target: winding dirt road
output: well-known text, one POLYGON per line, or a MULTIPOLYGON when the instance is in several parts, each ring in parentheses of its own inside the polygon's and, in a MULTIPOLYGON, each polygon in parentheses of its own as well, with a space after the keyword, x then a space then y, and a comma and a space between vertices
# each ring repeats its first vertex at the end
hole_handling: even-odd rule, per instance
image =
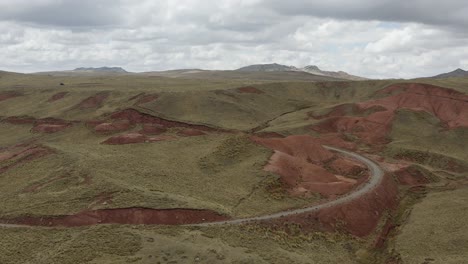
POLYGON ((324 146, 326 149, 338 152, 344 155, 362 162, 367 166, 370 172, 370 179, 357 189, 334 200, 329 201, 309 207, 286 211, 284 211, 272 214, 254 217, 207 223, 186 225, 189 226, 204 226, 227 225, 242 224, 250 222, 270 220, 293 215, 317 211, 326 208, 328 208, 346 203, 356 199, 367 193, 372 191, 379 185, 383 178, 384 172, 381 167, 371 160, 363 156, 353 152, 329 146, 324 146))
MULTIPOLYGON (((346 203, 356 199, 367 193, 373 191, 381 182, 385 172, 373 161, 363 156, 356 153, 341 149, 328 146, 324 146, 326 149, 340 153, 351 158, 363 162, 368 168, 370 172, 370 179, 353 191, 334 200, 325 201, 325 202, 308 207, 292 210, 284 211, 272 214, 254 217, 222 221, 196 224, 188 224, 183 226, 199 226, 204 227, 208 226, 229 225, 242 224, 250 222, 270 220, 293 215, 317 211, 326 208, 328 208, 346 203)), ((35 226, 12 224, 0 224, 0 228, 30 228, 35 226)))

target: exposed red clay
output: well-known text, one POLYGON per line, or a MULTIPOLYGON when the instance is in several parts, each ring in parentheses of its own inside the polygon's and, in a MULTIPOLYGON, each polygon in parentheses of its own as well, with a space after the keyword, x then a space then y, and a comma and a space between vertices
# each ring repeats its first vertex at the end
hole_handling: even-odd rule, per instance
POLYGON ((183 122, 173 121, 161 118, 140 112, 134 109, 127 109, 113 113, 110 117, 111 119, 122 120, 128 120, 132 124, 156 124, 166 128, 178 127, 195 129, 208 132, 216 132, 214 131, 224 132, 223 130, 217 129, 202 125, 189 124, 183 122))
POLYGON ((50 97, 47 102, 54 102, 64 98, 68 93, 69 92, 61 92, 57 93, 50 97))
POLYGON ((391 219, 387 219, 387 220, 378 237, 377 238, 374 243, 374 247, 379 249, 384 247, 387 240, 390 234, 396 227, 396 226, 391 219))
POLYGON ((391 130, 396 111, 400 109, 409 109, 415 111, 425 111, 437 117, 447 128, 468 127, 468 96, 454 90, 425 84, 396 84, 388 87, 376 93, 385 97, 380 99, 354 104, 346 104, 335 107, 332 111, 327 114, 319 116, 311 116, 316 119, 323 119, 325 120, 310 128, 320 133, 349 133, 354 135, 361 139, 364 143, 371 144, 385 144, 389 142, 388 135, 391 130), (365 116, 348 116, 351 114, 368 114, 365 116))
POLYGON ((284 138, 260 138, 254 136, 250 138, 255 142, 268 148, 282 152, 291 156, 297 157, 318 164, 320 164, 333 158, 334 154, 322 147, 322 145, 316 141, 316 138, 308 135, 295 135, 284 138))
POLYGON ((390 86, 380 91, 379 94, 387 95, 388 94, 391 96, 376 100, 359 104, 360 107, 367 108, 374 106, 380 106, 392 111, 402 108, 405 108, 417 111, 425 111, 432 114, 448 126, 447 128, 468 127, 468 96, 460 92, 451 89, 425 84, 419 84, 414 83, 410 84, 398 84, 390 86))
POLYGON ((63 130, 71 126, 71 124, 37 124, 39 125, 35 125, 32 129, 32 132, 41 133, 55 133, 63 130))
POLYGON ((142 128, 139 132, 139 133, 147 135, 158 135, 163 133, 167 131, 167 129, 160 125, 156 124, 144 124, 143 123, 142 128))
POLYGON ((18 117, 14 116, 12 117, 8 117, 3 120, 3 122, 4 122, 17 125, 26 124, 33 124, 36 120, 36 119, 32 117, 24 116, 18 117))
POLYGON ((130 129, 131 125, 129 121, 125 120, 116 120, 118 121, 110 122, 106 122, 98 124, 94 127, 95 132, 104 134, 108 134, 125 131, 129 129, 130 129))
POLYGON ((381 184, 373 191, 364 195, 359 198, 348 203, 339 205, 332 207, 323 209, 317 212, 293 215, 272 221, 271 224, 281 227, 286 223, 295 223, 301 225, 302 231, 312 231, 319 230, 331 232, 338 231, 343 231, 358 237, 363 237, 367 236, 373 232, 377 226, 381 218, 386 211, 392 211, 396 209, 398 204, 398 190, 397 186, 391 177, 385 176, 381 184))
POLYGON ((382 111, 373 113, 366 117, 352 117, 348 116, 340 117, 331 117, 320 123, 311 127, 315 131, 322 133, 351 133, 358 137, 364 142, 368 144, 384 144, 388 143, 387 135, 391 130, 394 115, 395 114, 389 111, 382 111))
POLYGON ((367 168, 362 164, 356 161, 340 157, 327 164, 331 167, 330 168, 337 172, 339 175, 350 176, 357 176, 363 173, 367 168))
POLYGON ((257 132, 259 133, 255 133, 254 136, 258 137, 267 138, 280 138, 284 137, 283 135, 276 132, 257 132))
POLYGON ((129 144, 142 143, 146 142, 147 138, 145 135, 138 133, 126 133, 128 134, 118 135, 110 138, 103 142, 101 143, 103 144, 116 145, 129 144))
POLYGON ((138 105, 148 103, 157 100, 159 97, 159 95, 155 94, 146 94, 148 95, 143 95, 139 97, 136 103, 136 105, 138 105))
POLYGON ((17 125, 28 124, 33 124, 32 132, 41 133, 53 133, 61 131, 73 125, 73 122, 63 120, 54 118, 47 118, 37 119, 32 117, 25 116, 21 117, 8 117, 2 121, 8 123, 17 125))
POLYGON ((241 87, 236 89, 238 93, 244 93, 259 94, 263 94, 264 92, 254 87, 248 86, 246 87, 241 87))
POLYGON ((63 176, 55 177, 53 178, 41 183, 36 183, 28 187, 23 190, 24 193, 31 193, 36 192, 45 187, 51 184, 56 181, 63 179, 67 177, 67 175, 61 175, 63 176))
POLYGON ((173 140, 177 139, 177 138, 173 136, 168 135, 166 136, 156 136, 147 138, 147 141, 150 142, 155 142, 164 141, 173 140))
POLYGON ((412 167, 408 167, 399 170, 395 172, 394 173, 399 183, 403 185, 409 185, 411 186, 422 185, 430 183, 430 180, 425 177, 423 173, 422 173, 418 170, 412 167))
POLYGON ((197 136, 201 136, 206 134, 202 131, 196 129, 192 129, 188 128, 177 132, 178 135, 186 137, 197 136))
POLYGON ((18 145, 9 148, 3 149, 0 153, 0 162, 5 161, 9 161, 7 166, 0 167, 0 174, 14 167, 27 162, 47 155, 53 153, 51 149, 38 145, 32 145, 26 146, 18 145))
POLYGON ((260 138, 254 136, 250 138, 255 142, 276 151, 275 152, 264 170, 279 174, 281 181, 287 189, 291 195, 299 196, 319 193, 327 197, 331 197, 349 192, 358 182, 354 179, 344 177, 340 175, 335 175, 328 171, 324 168, 325 164, 337 159, 344 159, 323 148, 321 144, 313 137, 305 135, 299 136, 291 136, 284 138, 260 138))
POLYGON ((149 142, 149 143, 163 141, 174 140, 178 138, 169 135, 165 136, 152 136, 152 137, 142 134, 134 132, 133 133, 129 133, 112 137, 101 143, 103 144, 114 145, 133 144, 149 142))
POLYGON ((101 107, 102 104, 105 99, 109 96, 109 92, 101 92, 99 93, 98 93, 85 99, 75 106, 74 108, 83 109, 90 109, 97 108, 101 107))
POLYGON ((209 210, 177 209, 159 209, 137 208, 122 208, 120 209, 111 209, 93 210, 85 211, 72 215, 49 217, 25 217, 10 219, 0 219, 2 223, 36 226, 59 226, 70 227, 85 226, 101 224, 119 224, 142 225, 171 225, 194 224, 206 222, 229 220, 228 217, 209 210))
POLYGON ((335 147, 342 148, 350 150, 354 150, 358 149, 356 143, 347 141, 343 139, 342 140, 342 135, 338 133, 328 133, 330 134, 321 135, 318 139, 317 137, 316 141, 323 145, 327 145, 335 147))
POLYGON ((5 100, 20 96, 24 95, 23 94, 15 91, 5 91, 7 92, 0 93, 0 102, 5 100))

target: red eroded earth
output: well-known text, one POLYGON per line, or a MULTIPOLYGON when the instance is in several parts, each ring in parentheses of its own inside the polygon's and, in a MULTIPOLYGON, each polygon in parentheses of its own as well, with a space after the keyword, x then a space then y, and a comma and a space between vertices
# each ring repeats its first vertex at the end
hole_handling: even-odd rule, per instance
POLYGON ((139 132, 146 135, 158 135, 163 133, 167 131, 167 129, 160 125, 156 124, 144 124, 143 123, 142 128, 139 132))
POLYGON ((39 133, 53 133, 61 131, 67 128, 72 126, 72 122, 54 118, 44 118, 38 119, 31 117, 25 116, 20 117, 9 117, 3 120, 5 122, 16 125, 31 124, 33 125, 32 132, 39 133))
POLYGON ((139 97, 136 103, 136 105, 138 105, 148 103, 157 100, 159 97, 159 95, 155 94, 146 94, 148 95, 143 95, 139 97))
POLYGON ((14 167, 32 160, 40 158, 53 152, 52 150, 46 147, 40 145, 26 144, 20 144, 13 146, 0 150, 0 174, 14 167), (2 165, 1 162, 7 162, 6 165, 2 165))
POLYGON ((264 92, 254 87, 248 86, 247 87, 243 87, 237 88, 237 92, 240 93, 244 93, 259 94, 263 94, 264 92))
POLYGON ((319 229, 325 231, 344 231, 359 237, 365 237, 372 233, 376 228, 379 223, 380 219, 384 216, 387 211, 392 211, 396 209, 398 205, 398 188, 392 177, 386 175, 380 185, 374 190, 365 194, 358 198, 347 203, 325 208, 315 212, 299 214, 285 217, 272 221, 270 224, 283 226, 283 223, 293 222, 300 225, 303 231, 311 231, 319 229))
POLYGON ((204 135, 208 132, 226 132, 225 130, 217 129, 202 125, 198 125, 175 121, 165 119, 140 112, 134 109, 126 109, 111 114, 108 118, 108 121, 100 121, 96 120, 87 122, 87 125, 94 128, 95 132, 107 134, 126 131, 137 125, 141 125, 142 129, 138 131, 112 137, 105 141, 104 144, 127 144, 149 142, 153 142, 174 139, 172 136, 160 137, 148 137, 151 135, 159 135, 165 132, 170 128, 179 128, 178 135, 186 137, 187 136, 199 136, 204 135))
POLYGON ((310 128, 320 133, 350 133, 361 139, 364 143, 371 144, 383 144, 388 143, 387 136, 391 130, 393 122, 397 109, 408 109, 416 111, 425 111, 435 116, 449 129, 460 127, 468 127, 468 96, 454 90, 426 84, 394 84, 378 92, 377 95, 384 96, 380 99, 354 104, 346 104, 335 107, 330 113, 320 116, 311 116, 316 119, 324 120, 318 124, 310 128), (362 116, 350 116, 351 113, 360 115, 362 116))
POLYGON ((1 223, 19 224, 35 226, 64 226, 68 227, 83 226, 101 224, 144 224, 148 225, 155 224, 172 225, 191 224, 227 220, 228 217, 209 210, 181 209, 160 209, 138 208, 120 208, 118 209, 108 209, 84 211, 74 215, 70 215, 50 217, 24 217, 12 219, 0 219, 1 223))
POLYGON ((134 109, 127 109, 120 111, 116 112, 110 115, 110 118, 114 120, 127 120, 131 124, 156 124, 160 126, 160 127, 169 128, 175 127, 188 128, 204 131, 219 131, 218 129, 212 128, 207 126, 191 124, 182 122, 169 120, 161 118, 140 112, 134 109))
POLYGON ((97 108, 101 107, 101 106, 105 99, 109 96, 109 92, 101 92, 99 93, 98 93, 85 99, 75 106, 75 108, 82 109, 88 109, 97 108))
POLYGON ((399 183, 403 185, 408 185, 413 186, 422 185, 430 183, 430 180, 420 171, 412 167, 407 167, 394 172, 395 175, 399 183))
POLYGON ((330 164, 338 171, 342 171, 344 175, 353 174, 358 167, 363 171, 366 168, 356 161, 346 159, 331 152, 323 147, 316 138, 306 135, 296 135, 283 138, 268 138, 252 137, 253 141, 275 151, 268 164, 264 169, 280 175, 282 183, 284 184, 291 195, 301 195, 314 193, 318 193, 328 197, 336 195, 340 195, 348 192, 357 185, 358 181, 354 179, 345 177, 341 175, 335 175, 323 167, 330 164))
POLYGON ((18 92, 14 91, 9 91, 1 93, 0 94, 0 101, 2 101, 12 98, 20 96, 22 96, 22 94, 18 92))
POLYGON ((50 97, 47 102, 54 102, 64 98, 68 93, 69 92, 61 92, 57 93, 50 97))
POLYGON ((133 133, 130 133, 114 136, 102 142, 102 144, 115 145, 132 144, 150 142, 156 142, 161 141, 172 140, 177 139, 173 136, 168 135, 166 136, 152 136, 152 137, 139 133, 135 132, 131 132, 133 133))
MULTIPOLYGON (((96 132, 105 134, 119 132, 128 130, 131 126, 130 122, 126 120, 117 120, 119 121, 109 122, 105 122, 99 123, 93 128, 96 132)), ((88 123, 88 125, 90 124, 92 123, 88 123)))

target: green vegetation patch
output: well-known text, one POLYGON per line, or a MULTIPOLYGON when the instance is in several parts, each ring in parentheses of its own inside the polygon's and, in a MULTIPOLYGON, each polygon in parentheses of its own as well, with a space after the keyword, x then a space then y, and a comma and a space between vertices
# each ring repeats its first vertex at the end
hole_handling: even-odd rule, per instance
POLYGON ((456 190, 430 193, 427 196, 422 202, 415 205, 407 223, 402 228, 396 242, 396 249, 400 254, 403 263, 435 263, 464 263, 468 257, 468 225, 466 225, 466 220, 468 216, 468 191, 465 187, 456 190))
POLYGON ((104 255, 114 255, 127 258, 140 250, 142 245, 141 238, 124 227, 106 226, 96 226, 88 228, 56 229, 30 229, 14 228, 10 229, 4 228, 0 228, 0 234, 2 238, 0 242, 0 262, 6 264, 21 263, 54 264, 52 263, 63 264, 87 263, 104 255))

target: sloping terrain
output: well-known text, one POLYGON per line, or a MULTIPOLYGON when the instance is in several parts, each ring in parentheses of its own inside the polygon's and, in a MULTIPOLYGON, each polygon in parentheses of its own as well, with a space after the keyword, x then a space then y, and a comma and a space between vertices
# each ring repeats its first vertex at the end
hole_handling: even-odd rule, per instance
POLYGON ((341 71, 336 72, 332 71, 324 71, 320 69, 314 65, 309 65, 302 68, 298 68, 294 66, 288 66, 274 63, 272 64, 258 64, 246 66, 238 69, 235 71, 248 72, 289 72, 287 71, 294 72, 304 72, 320 76, 325 76, 345 80, 357 81, 360 80, 366 80, 366 78, 361 77, 348 74, 348 73, 341 71))
POLYGON ((459 68, 451 72, 441 74, 431 77, 432 78, 439 78, 437 79, 444 78, 463 77, 467 77, 468 75, 468 71, 466 71, 462 69, 459 68))
POLYGON ((421 263, 425 262, 434 263, 464 263, 468 257, 466 249, 468 241, 468 228, 464 220, 467 218, 468 193, 466 186, 455 190, 431 193, 420 203, 415 206, 407 222, 401 228, 401 232, 396 241, 396 249, 400 252, 401 258, 404 263, 421 263))
POLYGON ((411 82, 388 81, 336 82, 285 82, 273 83, 226 79, 193 79, 140 76, 54 76, 5 74, 0 80, 0 215, 2 237, 8 237, 0 243, 1 263, 107 263, 132 262, 147 263, 176 261, 182 263, 206 262, 307 263, 312 259, 318 263, 332 263, 336 260, 351 263, 384 263, 388 260, 413 262, 405 249, 405 230, 423 219, 417 211, 399 237, 400 228, 415 204, 430 207, 439 191, 458 197, 458 193, 450 190, 467 184, 468 123, 467 80, 458 79, 411 82), (366 156, 386 171, 383 180, 358 199, 310 213, 237 226, 182 226, 178 225, 262 216, 332 202, 361 188, 371 174, 361 162, 327 149, 322 145, 333 146, 366 156), (174 227, 139 226, 132 228, 121 224, 168 224, 174 227), (27 232, 13 224, 31 225, 27 232), (44 241, 37 249, 31 241, 44 241), (124 249, 111 241, 123 241, 124 249), (17 240, 18 232, 28 239, 17 240))

